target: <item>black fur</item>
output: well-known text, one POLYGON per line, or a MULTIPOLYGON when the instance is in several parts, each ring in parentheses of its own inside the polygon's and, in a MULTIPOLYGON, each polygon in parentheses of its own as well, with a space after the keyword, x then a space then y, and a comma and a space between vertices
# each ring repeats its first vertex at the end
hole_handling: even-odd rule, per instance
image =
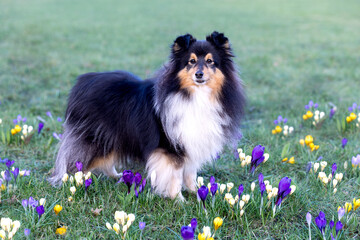
MULTIPOLYGON (((224 35, 214 31, 205 41, 198 41, 189 34, 178 37, 173 43, 169 63, 163 67, 153 79, 142 80, 133 74, 122 71, 95 73, 89 73, 79 76, 76 84, 70 92, 66 114, 65 134, 74 136, 69 142, 73 145, 81 147, 86 154, 84 158, 77 156, 77 159, 66 159, 66 163, 58 162, 62 160, 58 157, 52 183, 57 183, 62 176, 58 171, 62 163, 67 165, 66 171, 75 171, 75 161, 82 161, 85 169, 91 164, 94 158, 108 155, 115 151, 119 156, 146 161, 151 153, 158 148, 164 149, 173 156, 177 163, 182 164, 187 151, 180 145, 174 146, 166 135, 160 118, 165 100, 172 93, 182 92, 184 98, 190 98, 190 93, 185 90, 180 89, 180 81, 177 76, 178 72, 187 65, 191 51, 200 56, 212 52, 215 67, 221 70, 226 78, 219 95, 219 99, 225 114, 231 118, 231 124, 227 125, 225 131, 229 140, 237 136, 245 102, 242 86, 232 60, 233 55, 230 48, 228 40, 224 35)), ((121 158, 125 165, 125 158, 121 158)))

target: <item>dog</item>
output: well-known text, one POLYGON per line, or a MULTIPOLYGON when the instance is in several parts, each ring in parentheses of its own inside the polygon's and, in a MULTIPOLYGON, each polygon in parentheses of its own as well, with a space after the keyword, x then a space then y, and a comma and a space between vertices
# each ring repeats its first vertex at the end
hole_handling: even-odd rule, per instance
POLYGON ((233 60, 234 56, 227 37, 215 31, 200 42, 188 34, 177 37, 171 47, 170 60, 151 79, 143 80, 133 74, 123 71, 89 73, 79 76, 69 95, 63 134, 50 183, 59 186, 64 173, 76 171, 75 162, 82 161, 84 171, 100 171, 111 177, 118 178, 122 176, 118 170, 124 168, 128 162, 136 161, 145 162, 147 173, 156 176, 151 183, 155 192, 164 197, 184 199, 181 192, 183 186, 192 191, 196 191, 196 178, 198 170, 217 156, 226 144, 236 139, 239 133, 240 121, 243 115, 245 100, 243 86, 233 60))

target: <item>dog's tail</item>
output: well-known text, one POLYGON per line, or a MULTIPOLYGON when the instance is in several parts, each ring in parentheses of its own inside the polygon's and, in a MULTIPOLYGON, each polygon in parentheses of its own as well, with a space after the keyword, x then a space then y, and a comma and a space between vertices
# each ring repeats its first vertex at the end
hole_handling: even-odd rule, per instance
POLYGON ((83 144, 78 136, 72 131, 65 126, 65 130, 62 138, 60 143, 60 147, 56 158, 54 170, 52 176, 47 180, 54 186, 60 186, 62 183, 62 179, 65 173, 72 173, 76 172, 76 162, 78 161, 82 162, 85 168, 89 163, 92 158, 91 151, 87 145, 87 147, 83 144))

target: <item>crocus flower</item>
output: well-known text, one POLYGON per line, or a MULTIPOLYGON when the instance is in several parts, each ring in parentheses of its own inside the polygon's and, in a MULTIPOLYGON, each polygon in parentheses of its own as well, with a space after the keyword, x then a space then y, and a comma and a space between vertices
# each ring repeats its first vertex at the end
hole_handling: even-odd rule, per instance
POLYGON ((336 235, 337 235, 339 231, 343 228, 343 225, 341 221, 338 221, 336 224, 335 228, 336 230, 336 235))
POLYGON ((60 141, 62 137, 62 134, 58 134, 55 132, 53 132, 53 137, 58 140, 60 141))
POLYGON ((264 160, 265 158, 264 153, 265 147, 261 146, 262 145, 258 145, 253 149, 252 153, 251 166, 251 172, 253 173, 255 171, 256 167, 260 165, 264 160))
POLYGON ((310 226, 311 222, 312 216, 309 211, 306 215, 306 219, 309 226, 310 226))
POLYGON ((39 122, 38 127, 38 134, 40 134, 44 126, 44 123, 43 122, 39 122))
POLYGON ((194 238, 194 232, 192 227, 186 226, 182 226, 181 231, 181 235, 184 240, 193 240, 194 238))
POLYGON ((291 191, 290 184, 291 186, 291 179, 287 177, 285 177, 280 180, 278 188, 278 196, 276 201, 276 205, 279 206, 284 199, 291 191))
POLYGON ((28 200, 28 206, 32 206, 30 207, 34 208, 38 206, 38 201, 37 201, 32 197, 30 196, 28 200))
POLYGON ((220 226, 221 227, 223 223, 223 219, 219 217, 216 217, 213 222, 214 224, 214 228, 216 232, 220 226))
POLYGON ((12 175, 13 174, 15 181, 16 184, 16 180, 19 174, 19 168, 15 168, 14 171, 11 171, 12 175))
POLYGON ((337 167, 336 163, 333 163, 332 168, 332 176, 335 176, 335 173, 337 169, 337 167))
POLYGON ((10 171, 9 170, 5 170, 4 174, 4 178, 6 181, 7 186, 8 184, 11 180, 11 179, 10 171))
POLYGON ((244 188, 243 184, 240 184, 238 188, 238 193, 239 199, 244 190, 244 188))
POLYGON ((334 221, 332 219, 329 223, 330 230, 331 229, 334 227, 334 221))
POLYGON ((57 120, 58 122, 62 122, 62 118, 58 117, 57 120))
POLYGON ((319 216, 315 218, 315 222, 319 229, 322 234, 324 234, 325 226, 326 228, 327 221, 325 217, 325 213, 321 211, 319 212, 319 216))
POLYGON ((31 231, 30 229, 24 229, 24 234, 26 237, 30 235, 31 231))
POLYGON ((62 206, 58 204, 56 206, 55 204, 54 211, 57 216, 58 214, 62 209, 62 206))
POLYGON ((52 115, 50 111, 49 111, 47 113, 46 111, 46 115, 51 118, 52 118, 52 115))
POLYGON ((123 176, 121 178, 118 182, 123 182, 127 185, 128 189, 128 194, 130 193, 132 184, 134 183, 134 179, 135 177, 132 171, 130 170, 124 170, 123 172, 123 176))
POLYGON ((348 139, 347 138, 343 138, 342 141, 342 148, 344 149, 348 142, 348 139))
POLYGON ((217 183, 213 183, 212 185, 211 183, 210 191, 212 195, 212 196, 216 196, 215 195, 218 189, 218 184, 217 183))
POLYGON ((266 186, 264 182, 264 178, 262 173, 260 173, 258 177, 260 190, 261 191, 261 195, 262 197, 265 190, 266 190, 266 186))
POLYGON ((28 206, 28 200, 27 199, 23 199, 22 201, 22 205, 24 208, 26 210, 28 206))
POLYGON ((90 178, 86 180, 85 181, 85 192, 90 185, 91 185, 92 181, 92 179, 90 178))
POLYGON ((202 201, 203 203, 204 210, 205 208, 206 210, 205 205, 205 201, 207 196, 209 192, 208 188, 207 187, 203 185, 204 186, 202 186, 199 188, 197 193, 198 199, 202 201))
POLYGON ((336 107, 332 107, 334 108, 331 108, 329 115, 329 119, 332 119, 336 112, 336 107))
POLYGON ((135 188, 141 184, 142 176, 140 173, 136 172, 134 177, 135 187, 135 188))
POLYGON ((142 230, 145 228, 146 224, 145 222, 139 222, 139 229, 142 230))
POLYGON ((210 178, 210 184, 214 184, 215 182, 215 178, 216 177, 212 176, 210 178))
POLYGON ((40 218, 44 213, 44 206, 42 205, 39 206, 38 207, 37 205, 36 210, 39 216, 39 220, 40 218))
POLYGON ((9 170, 10 170, 11 166, 13 165, 15 161, 9 159, 9 160, 6 161, 6 165, 9 170))
POLYGON ((190 225, 192 228, 194 232, 195 232, 197 225, 197 219, 195 218, 193 218, 190 223, 190 225))
POLYGON ((82 171, 83 166, 82 162, 78 161, 75 163, 75 164, 78 171, 82 171))
POLYGON ((359 165, 360 165, 360 154, 359 154, 355 157, 354 155, 352 158, 352 166, 355 167, 359 165))

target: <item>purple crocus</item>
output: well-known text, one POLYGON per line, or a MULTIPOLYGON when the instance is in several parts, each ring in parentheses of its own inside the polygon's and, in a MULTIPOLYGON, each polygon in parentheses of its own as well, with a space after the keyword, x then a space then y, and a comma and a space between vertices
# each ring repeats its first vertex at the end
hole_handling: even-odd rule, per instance
POLYGON ((315 218, 315 222, 321 233, 324 234, 325 226, 326 228, 327 221, 325 217, 325 213, 321 211, 319 212, 319 216, 315 218))
POLYGON ((355 157, 354 155, 352 158, 352 165, 356 166, 360 164, 360 154, 359 154, 355 157))
POLYGON ((38 206, 38 201, 37 201, 32 197, 30 195, 28 202, 28 206, 32 206, 30 207, 35 208, 38 206))
POLYGON ((243 184, 240 184, 238 188, 238 195, 240 200, 240 197, 242 194, 244 190, 244 188, 243 184))
POLYGON ((331 229, 334 227, 334 221, 332 219, 329 223, 330 230, 331 229))
POLYGON ((194 238, 194 232, 192 227, 188 226, 182 226, 181 231, 181 235, 183 239, 184 240, 193 240, 194 238))
POLYGON ((24 175, 22 176, 29 176, 31 171, 32 170, 25 170, 24 168, 23 172, 24 170, 24 175))
POLYGON ((349 112, 351 112, 356 111, 357 105, 356 103, 352 103, 354 104, 348 108, 349 112))
POLYGON ((203 185, 204 186, 201 186, 198 190, 197 194, 198 198, 198 200, 201 200, 203 204, 204 209, 206 209, 205 205, 205 201, 207 196, 209 192, 208 188, 207 187, 203 185))
POLYGON ((338 220, 340 221, 342 217, 343 217, 345 213, 345 209, 343 208, 339 208, 338 213, 338 220))
POLYGON ((24 234, 26 237, 30 235, 31 231, 31 230, 26 228, 25 230, 24 228, 24 234))
POLYGON ((58 134, 55 132, 53 132, 53 137, 58 140, 60 141, 62 137, 62 134, 58 134))
POLYGON ((19 174, 19 168, 15 168, 14 171, 11 171, 12 175, 13 174, 15 181, 16 184, 16 180, 19 174))
POLYGON ((274 125, 278 125, 279 123, 277 119, 273 121, 274 125))
POLYGON ((343 138, 342 141, 342 148, 344 149, 348 142, 348 139, 347 138, 343 138))
POLYGON ((215 178, 216 177, 212 176, 210 178, 210 184, 214 184, 215 182, 215 178))
POLYGON ((315 103, 314 106, 314 108, 318 108, 318 103, 315 103))
POLYGON ((28 202, 28 200, 27 199, 23 199, 22 202, 22 206, 24 207, 25 211, 29 205, 28 202))
POLYGON ((50 111, 46 112, 46 115, 52 119, 52 115, 50 111))
POLYGON ((255 169, 263 162, 265 158, 264 153, 265 147, 264 147, 260 145, 256 145, 252 152, 251 167, 251 172, 254 173, 255 169))
POLYGON ((4 177, 6 181, 6 185, 8 185, 8 184, 11 180, 10 170, 9 172, 9 170, 5 170, 4 175, 4 177))
POLYGON ((329 119, 332 119, 336 112, 336 108, 331 108, 329 115, 329 119))
POLYGON ((134 179, 135 177, 132 171, 130 170, 124 170, 123 173, 123 175, 118 182, 119 184, 119 182, 123 182, 127 185, 128 189, 128 194, 130 193, 132 184, 134 183, 134 179))
POLYGON ((343 225, 341 221, 338 221, 336 224, 335 228, 336 232, 336 237, 338 233, 343 227, 343 225))
POLYGON ((0 157, 0 163, 5 163, 9 160, 7 158, 1 159, 0 157))
POLYGON ((146 224, 145 222, 139 222, 139 229, 142 230, 145 228, 146 224))
POLYGON ((139 172, 136 172, 134 177, 135 187, 135 188, 141 184, 142 176, 139 172))
POLYGON ((217 183, 213 183, 212 185, 211 183, 210 191, 213 197, 214 197, 218 189, 218 184, 217 183))
POLYGON ((92 184, 92 179, 90 178, 86 180, 85 181, 85 191, 86 191, 88 187, 92 184))
POLYGON ((291 191, 290 184, 291 186, 291 179, 287 177, 285 177, 280 180, 278 188, 278 195, 277 199, 275 203, 278 207, 284 199, 291 191))
POLYGON ((82 162, 78 161, 75 163, 75 164, 78 171, 82 171, 83 166, 82 162))
POLYGON ((283 119, 283 123, 285 123, 286 124, 288 120, 289 119, 285 118, 283 119))
POLYGON ((40 218, 44 213, 44 206, 42 205, 39 206, 38 207, 37 205, 36 210, 39 216, 39 220, 40 218))
POLYGON ((58 122, 62 122, 62 118, 58 117, 57 120, 58 122))
POLYGON ((9 159, 9 160, 6 161, 6 165, 9 170, 10 170, 11 166, 13 165, 15 161, 9 159))
POLYGON ((262 173, 260 173, 258 177, 260 190, 261 191, 261 195, 263 198, 263 193, 265 192, 266 188, 266 186, 264 182, 264 178, 262 173))
POLYGON ((194 232, 195 232, 197 225, 197 220, 198 219, 194 218, 192 219, 190 224, 194 232))
POLYGON ((40 134, 44 126, 44 123, 43 122, 39 122, 38 127, 38 134, 40 134))
POLYGON ((312 216, 309 211, 306 215, 306 219, 309 226, 310 226, 312 218, 312 216))
POLYGON ((332 168, 332 176, 335 176, 335 173, 337 169, 337 167, 336 163, 333 163, 331 170, 332 168))

